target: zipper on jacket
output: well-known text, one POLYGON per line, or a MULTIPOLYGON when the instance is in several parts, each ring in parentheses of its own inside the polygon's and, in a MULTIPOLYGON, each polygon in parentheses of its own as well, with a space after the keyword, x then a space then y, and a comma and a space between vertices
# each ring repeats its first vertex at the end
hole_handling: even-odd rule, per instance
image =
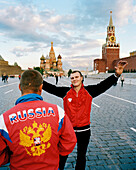
MULTIPOLYGON (((76 106, 78 109, 78 93, 76 91, 76 106)), ((76 114, 76 127, 78 123, 78 114, 76 114)))

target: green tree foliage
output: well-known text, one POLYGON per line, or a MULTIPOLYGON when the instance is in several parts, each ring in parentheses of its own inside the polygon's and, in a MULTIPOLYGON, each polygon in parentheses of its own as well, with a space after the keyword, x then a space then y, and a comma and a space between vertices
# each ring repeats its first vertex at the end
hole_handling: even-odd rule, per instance
POLYGON ((3 57, 0 55, 0 60, 4 61, 3 57))
POLYGON ((15 61, 14 66, 18 66, 17 61, 16 63, 15 61))
POLYGON ((114 73, 116 71, 114 70, 108 70, 108 73, 114 73))
POLYGON ((33 67, 35 68, 33 69, 39 71, 43 76, 44 69, 43 69, 39 67, 33 67))
POLYGON ((68 73, 68 77, 70 77, 71 72, 72 74, 72 69, 69 69, 68 73))

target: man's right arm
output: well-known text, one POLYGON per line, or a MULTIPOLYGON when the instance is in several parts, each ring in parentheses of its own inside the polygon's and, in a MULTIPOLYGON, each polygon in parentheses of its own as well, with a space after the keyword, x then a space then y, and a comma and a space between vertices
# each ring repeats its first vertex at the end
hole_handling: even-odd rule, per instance
POLYGON ((59 97, 63 98, 70 89, 70 87, 63 87, 65 86, 62 87, 53 85, 45 81, 43 81, 43 90, 49 93, 59 97))

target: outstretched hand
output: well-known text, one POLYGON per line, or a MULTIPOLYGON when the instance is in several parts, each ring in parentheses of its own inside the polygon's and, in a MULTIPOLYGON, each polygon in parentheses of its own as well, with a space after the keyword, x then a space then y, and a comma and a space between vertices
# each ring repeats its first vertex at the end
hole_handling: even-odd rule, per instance
POLYGON ((124 69, 128 63, 129 62, 121 60, 117 63, 117 67, 116 65, 115 70, 116 74, 120 76, 122 73, 124 69))

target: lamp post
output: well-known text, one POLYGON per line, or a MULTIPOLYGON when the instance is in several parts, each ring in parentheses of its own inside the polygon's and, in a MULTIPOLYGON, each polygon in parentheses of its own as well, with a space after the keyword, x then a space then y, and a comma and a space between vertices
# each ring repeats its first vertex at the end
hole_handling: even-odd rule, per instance
POLYGON ((108 67, 106 67, 106 73, 108 73, 108 67))

